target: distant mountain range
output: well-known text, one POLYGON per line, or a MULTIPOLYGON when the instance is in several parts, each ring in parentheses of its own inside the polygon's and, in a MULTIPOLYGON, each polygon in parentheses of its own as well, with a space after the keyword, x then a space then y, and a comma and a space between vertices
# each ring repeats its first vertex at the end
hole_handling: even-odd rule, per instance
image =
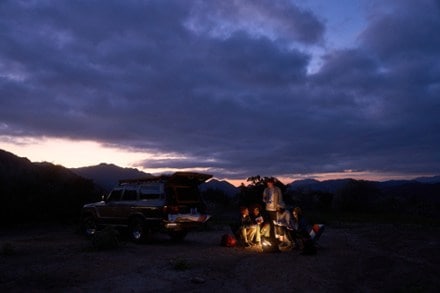
MULTIPOLYGON (((152 175, 133 168, 124 168, 111 164, 103 164, 81 168, 70 169, 84 178, 92 179, 97 184, 108 191, 118 184, 119 179, 138 178, 153 176, 152 175)), ((335 193, 344 188, 349 183, 356 180, 347 178, 345 179, 340 179, 319 181, 314 179, 307 179, 294 181, 287 185, 287 191, 291 191, 300 190, 306 192, 319 191, 324 192, 335 193)), ((413 189, 420 185, 440 183, 440 176, 435 176, 431 177, 422 177, 409 180, 392 180, 380 182, 378 181, 367 181, 380 190, 390 191, 390 188, 394 188, 393 190, 402 186, 415 185, 413 189)), ((205 191, 210 189, 223 191, 227 196, 232 197, 238 194, 241 189, 224 180, 219 180, 214 178, 200 185, 201 190, 205 191)))
MULTIPOLYGON (((148 177, 153 175, 132 168, 124 168, 111 164, 102 164, 81 168, 68 169, 62 166, 45 162, 41 163, 34 163, 26 159, 0 149, 0 226, 12 223, 43 221, 73 221, 78 220, 83 204, 99 200, 104 193, 116 186, 121 179, 127 179, 148 177)), ((404 213, 410 212, 420 214, 438 216, 438 208, 440 208, 440 176, 418 178, 411 180, 393 180, 381 182, 347 179, 343 179, 319 181, 311 179, 294 181, 286 186, 285 195, 293 202, 299 202, 304 205, 312 203, 309 199, 318 200, 318 204, 325 204, 329 207, 344 207, 341 203, 348 203, 352 205, 357 201, 369 199, 366 203, 374 203, 373 207, 380 207, 387 211, 391 209, 404 213), (327 193, 331 193, 335 196, 329 197, 327 193)), ((212 194, 217 200, 218 190, 231 198, 239 193, 240 189, 223 180, 212 179, 201 185, 201 191, 214 190, 212 194)))
POLYGON ((118 185, 120 179, 124 179, 143 178, 150 177, 153 175, 138 170, 134 168, 124 168, 111 164, 102 163, 98 165, 79 168, 71 168, 72 171, 81 176, 92 180, 98 185, 105 189, 106 191, 110 191, 114 187, 118 185))
MULTIPOLYGON (((305 179, 303 180, 297 180, 287 185, 288 190, 318 191, 334 193, 346 186, 346 184, 354 179, 340 179, 328 180, 320 181, 312 179, 305 179)), ((409 180, 399 180, 377 181, 366 181, 373 184, 380 189, 418 183, 425 184, 433 184, 440 183, 440 176, 434 176, 432 177, 422 177, 409 180)))
POLYGON ((430 177, 421 177, 413 179, 413 181, 419 182, 422 183, 440 183, 440 175, 436 176, 430 177))
POLYGON ((228 197, 233 197, 239 193, 239 188, 236 187, 230 183, 224 180, 222 180, 212 179, 200 185, 200 189, 203 191, 209 190, 207 189, 219 190, 225 193, 228 197))
MULTIPOLYGON (((108 192, 118 184, 119 180, 124 179, 149 177, 153 174, 146 173, 134 168, 125 168, 110 164, 102 163, 98 165, 78 168, 66 169, 84 178, 91 180, 96 184, 108 192)), ((314 179, 295 180, 286 186, 288 191, 302 190, 306 192, 313 191, 318 191, 334 193, 343 188, 354 179, 340 179, 319 181, 314 179)), ((368 181, 380 189, 384 189, 412 184, 419 185, 416 183, 423 184, 431 184, 440 183, 440 175, 431 177, 421 177, 410 180, 392 180, 380 182, 376 181, 368 181)), ((212 179, 200 185, 202 192, 209 189, 220 190, 231 197, 239 193, 239 189, 225 180, 212 179)), ((28 164, 38 165, 43 163, 31 163, 27 158, 21 158, 9 153, 9 157, 12 156, 28 164)))
POLYGON ((287 189, 290 190, 315 191, 320 191, 334 193, 345 186, 351 179, 340 179, 320 181, 312 179, 306 179, 294 181, 287 185, 287 189))
MULTIPOLYGON (((113 187, 117 186, 120 179, 129 179, 149 177, 153 176, 152 174, 146 173, 134 168, 124 168, 111 164, 102 163, 98 165, 80 168, 75 168, 69 169, 81 176, 92 180, 107 191, 110 191, 113 187)), ((239 192, 238 188, 224 180, 212 179, 200 185, 200 189, 203 191, 210 189, 219 190, 223 191, 226 195, 232 197, 239 192)))

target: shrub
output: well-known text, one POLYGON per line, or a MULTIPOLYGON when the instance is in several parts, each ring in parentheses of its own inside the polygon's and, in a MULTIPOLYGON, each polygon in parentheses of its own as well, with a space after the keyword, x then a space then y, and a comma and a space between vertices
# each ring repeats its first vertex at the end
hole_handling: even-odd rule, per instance
POLYGON ((170 262, 174 270, 180 271, 184 271, 190 269, 191 266, 190 265, 188 261, 188 260, 180 258, 176 258, 170 261, 170 262))

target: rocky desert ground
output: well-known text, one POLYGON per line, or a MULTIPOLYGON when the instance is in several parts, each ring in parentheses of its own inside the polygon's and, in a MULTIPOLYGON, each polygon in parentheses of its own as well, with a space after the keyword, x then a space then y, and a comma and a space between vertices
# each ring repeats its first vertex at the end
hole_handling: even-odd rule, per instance
POLYGON ((338 224, 328 225, 319 242, 318 254, 311 256, 303 256, 297 250, 279 253, 266 253, 253 248, 228 248, 220 246, 220 237, 229 231, 228 227, 217 226, 190 234, 183 243, 173 243, 164 235, 157 235, 153 243, 139 245, 124 240, 118 248, 107 250, 94 250, 90 240, 78 234, 74 225, 36 225, 2 229, 0 235, 0 292, 439 292, 440 287, 439 274, 440 270, 439 237, 439 228, 414 225, 380 224, 338 224))

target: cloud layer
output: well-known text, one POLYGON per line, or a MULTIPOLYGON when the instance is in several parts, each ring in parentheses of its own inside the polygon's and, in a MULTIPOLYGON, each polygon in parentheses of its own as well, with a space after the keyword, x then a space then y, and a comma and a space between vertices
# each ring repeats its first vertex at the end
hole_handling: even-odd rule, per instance
POLYGON ((340 172, 346 170, 411 173, 440 173, 440 33, 440 6, 437 1, 379 1, 365 8, 368 22, 351 48, 326 48, 326 23, 317 11, 303 9, 287 1, 232 1, 56 1, 1 1, 0 10, 0 134, 14 137, 27 136, 48 136, 93 140, 122 147, 169 155, 141 163, 147 168, 205 168, 219 177, 241 178, 257 174, 278 175, 340 172), (313 48, 326 50, 322 57, 322 67, 313 74, 308 73, 312 58, 316 58, 313 48))

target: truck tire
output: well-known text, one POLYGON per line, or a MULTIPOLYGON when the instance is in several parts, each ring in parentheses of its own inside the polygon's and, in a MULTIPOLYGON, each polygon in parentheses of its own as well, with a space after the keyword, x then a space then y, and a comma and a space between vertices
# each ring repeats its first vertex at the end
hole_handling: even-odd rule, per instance
POLYGON ((97 223, 95 218, 92 215, 88 215, 84 217, 81 222, 81 230, 84 235, 88 237, 92 237, 96 233, 97 229, 97 223))
POLYGON ((147 225, 144 222, 144 220, 138 217, 136 217, 131 220, 130 221, 128 229, 129 236, 132 241, 136 243, 141 243, 146 241, 149 240, 151 232, 147 225))

